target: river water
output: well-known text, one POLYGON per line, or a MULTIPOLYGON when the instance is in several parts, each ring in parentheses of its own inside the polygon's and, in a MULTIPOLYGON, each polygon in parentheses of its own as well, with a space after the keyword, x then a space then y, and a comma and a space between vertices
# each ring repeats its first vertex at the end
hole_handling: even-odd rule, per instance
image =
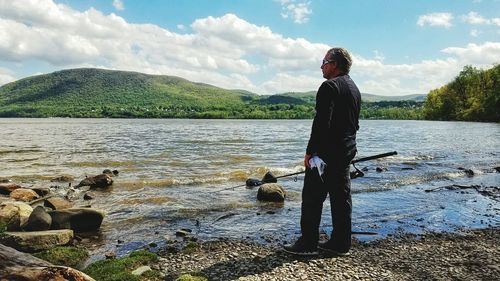
MULTIPOLYGON (((188 228, 201 239, 224 237, 250 239, 262 242, 280 243, 294 239, 299 234, 300 198, 303 176, 283 178, 278 181, 287 190, 287 198, 284 204, 259 203, 256 199, 257 189, 238 188, 217 192, 221 189, 242 184, 249 178, 261 179, 268 170, 276 176, 302 171, 302 161, 311 126, 311 120, 187 120, 165 119, 54 119, 0 119, 1 137, 0 144, 0 178, 9 178, 24 186, 51 186, 64 184, 49 182, 54 177, 68 175, 75 178, 73 186, 87 175, 97 175, 104 169, 119 170, 119 175, 110 189, 94 191, 96 198, 89 202, 76 201, 77 205, 91 204, 95 208, 103 209, 107 214, 98 236, 95 254, 111 250, 121 254, 154 242, 160 245, 179 228, 188 228), (116 240, 123 240, 118 248, 116 240)), ((474 189, 450 190, 443 187, 455 184, 468 186, 477 185, 481 188, 499 187, 500 175, 494 168, 500 166, 500 124, 481 123, 415 121, 362 120, 358 138, 358 158, 396 150, 399 155, 357 164, 358 168, 365 168, 365 177, 353 179, 353 230, 377 232, 377 236, 356 236, 363 241, 404 232, 420 234, 426 231, 457 231, 462 228, 500 227, 500 206, 498 198, 483 195, 474 189), (473 170, 474 176, 470 176, 461 168, 473 170), (437 188, 433 193, 424 191, 437 188), (376 172, 378 166, 384 172, 376 172)), ((329 205, 326 201, 321 228, 328 234, 332 228, 329 213, 329 205)))

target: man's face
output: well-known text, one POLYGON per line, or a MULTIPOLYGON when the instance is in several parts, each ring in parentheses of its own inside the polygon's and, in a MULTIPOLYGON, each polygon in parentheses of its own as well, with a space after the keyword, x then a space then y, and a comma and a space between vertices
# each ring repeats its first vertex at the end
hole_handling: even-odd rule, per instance
POLYGON ((334 71, 336 67, 336 62, 328 60, 328 54, 326 54, 323 60, 321 67, 323 75, 323 78, 328 79, 334 78, 333 77, 334 71))

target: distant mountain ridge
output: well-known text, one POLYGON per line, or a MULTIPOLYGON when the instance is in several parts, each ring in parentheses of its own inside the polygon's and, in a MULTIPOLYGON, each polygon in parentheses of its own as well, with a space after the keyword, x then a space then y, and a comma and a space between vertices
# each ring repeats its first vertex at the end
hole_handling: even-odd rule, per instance
MULTIPOLYGON (((258 119, 275 118, 285 119, 310 118, 314 117, 315 91, 299 93, 286 93, 260 96, 245 90, 230 90, 203 83, 196 83, 179 77, 162 75, 152 75, 136 72, 108 70, 92 68, 81 68, 62 70, 47 74, 32 76, 0 86, 0 117, 105 117, 136 118, 254 118, 258 119)), ((400 101, 405 97, 386 97, 363 94, 364 102, 385 100, 400 101)), ((390 103, 383 106, 399 106, 399 104, 390 103)), ((419 96, 406 96, 413 99, 422 98, 419 96)))
MULTIPOLYGON (((397 96, 387 96, 362 93, 362 100, 365 102, 370 102, 393 101, 412 101, 421 102, 425 101, 426 95, 422 94, 405 95, 397 96)), ((314 102, 316 91, 311 91, 307 92, 291 92, 280 94, 276 95, 284 96, 300 98, 301 99, 314 102)))

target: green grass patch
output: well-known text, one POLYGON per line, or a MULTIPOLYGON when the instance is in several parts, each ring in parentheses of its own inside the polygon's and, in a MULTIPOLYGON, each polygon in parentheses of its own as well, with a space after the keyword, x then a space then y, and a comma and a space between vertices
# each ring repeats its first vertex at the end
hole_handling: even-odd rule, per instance
POLYGON ((194 273, 192 274, 183 274, 181 275, 176 279, 173 281, 208 281, 208 278, 202 274, 200 273, 194 273))
POLYGON ((153 270, 149 271, 140 276, 136 276, 130 273, 141 266, 150 264, 158 261, 158 256, 155 254, 148 251, 136 251, 127 256, 115 259, 98 261, 88 266, 84 271, 87 274, 98 281, 143 281, 147 280, 151 281, 162 280, 160 272, 153 270))
POLYGON ((183 249, 183 252, 188 253, 192 253, 198 251, 200 248, 201 247, 199 243, 192 241, 191 241, 187 243, 183 249))
POLYGON ((66 246, 58 246, 41 252, 35 253, 32 255, 38 258, 45 260, 55 265, 74 267, 78 268, 89 256, 88 252, 84 249, 76 247, 66 246))

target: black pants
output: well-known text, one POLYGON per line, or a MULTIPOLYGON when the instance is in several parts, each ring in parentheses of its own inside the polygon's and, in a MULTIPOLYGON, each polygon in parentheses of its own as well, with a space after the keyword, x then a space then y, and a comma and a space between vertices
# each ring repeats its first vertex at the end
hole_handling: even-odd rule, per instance
POLYGON ((350 190, 351 188, 350 183, 349 164, 353 157, 345 157, 341 160, 337 159, 328 163, 323 178, 324 182, 322 182, 316 169, 307 169, 305 174, 304 183, 302 194, 301 224, 302 238, 313 247, 317 245, 319 237, 319 227, 321 219, 323 204, 328 194, 330 198, 333 230, 330 239, 335 247, 335 250, 344 252, 349 250, 351 246, 351 223, 352 203, 350 190))

